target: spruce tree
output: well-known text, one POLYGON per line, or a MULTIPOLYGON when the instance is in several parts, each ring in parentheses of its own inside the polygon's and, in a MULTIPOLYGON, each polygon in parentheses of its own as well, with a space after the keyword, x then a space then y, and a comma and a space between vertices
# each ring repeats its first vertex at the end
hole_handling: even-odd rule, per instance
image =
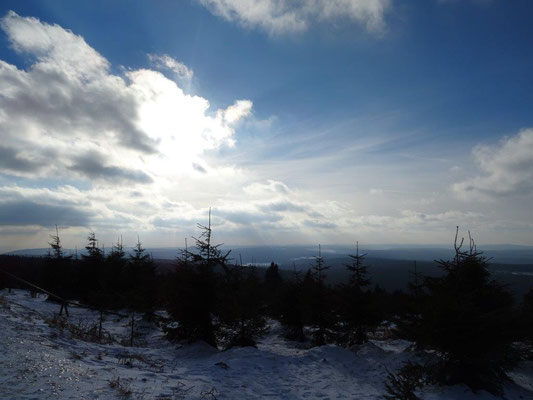
POLYGON ((155 276, 155 267, 151 257, 142 246, 139 238, 129 259, 126 269, 128 277, 127 299, 129 307, 133 310, 145 313, 146 317, 150 318, 155 310, 157 299, 155 276))
POLYGON ((424 292, 424 278, 422 274, 418 270, 416 261, 414 261, 413 271, 410 271, 410 275, 411 279, 408 283, 408 287, 409 293, 416 302, 419 303, 421 302, 424 292))
POLYGON ((530 288, 528 292, 524 296, 522 302, 520 306, 520 325, 519 325, 521 337, 529 346, 531 352, 533 349, 533 288, 530 288))
MULTIPOLYGON (((44 263, 43 278, 44 287, 49 291, 63 298, 70 298, 73 294, 72 285, 71 256, 65 256, 62 246, 57 225, 55 235, 50 235, 51 241, 48 243, 50 247, 44 263)), ((52 301, 56 301, 52 298, 48 299, 52 301)))
POLYGON ((488 261, 477 248, 471 236, 468 250, 462 249, 464 239, 457 243, 458 227, 455 242, 455 257, 450 261, 437 261, 445 274, 441 277, 425 278, 425 287, 427 291, 419 314, 410 321, 407 332, 420 348, 436 350, 440 356, 433 370, 436 379, 443 384, 453 384, 464 383, 474 390, 484 389, 495 394, 502 394, 502 383, 506 378, 506 373, 516 360, 516 352, 512 344, 515 339, 513 301, 512 297, 502 286, 491 279, 488 269, 488 261))
POLYGON ((211 210, 209 210, 209 218, 207 226, 199 224, 197 225, 201 232, 198 238, 194 238, 196 251, 189 251, 188 246, 183 250, 178 258, 174 282, 174 289, 169 301, 169 312, 174 320, 178 323, 178 327, 169 331, 169 335, 177 339, 186 340, 190 342, 201 340, 213 346, 217 347, 217 340, 216 335, 219 327, 213 318, 218 312, 218 299, 219 289, 215 268, 222 269, 226 274, 230 273, 227 261, 230 251, 223 253, 220 248, 221 244, 212 245, 211 210))
POLYGON ((321 247, 319 244, 319 249, 318 256, 314 257, 314 265, 312 266, 314 286, 314 295, 311 304, 311 313, 312 323, 315 329, 313 333, 313 341, 315 345, 320 346, 326 344, 327 341, 328 329, 333 325, 329 292, 325 282, 326 278, 326 272, 331 266, 326 265, 325 261, 321 254, 321 247))
POLYGON ((225 347, 243 346, 255 346, 259 336, 266 332, 266 323, 264 305, 261 288, 261 283, 257 276, 256 268, 253 266, 234 265, 231 269, 226 270, 220 289, 219 302, 221 306, 218 310, 222 325, 219 334, 220 339, 225 347))
POLYGON ((193 237, 195 244, 196 252, 187 252, 187 256, 191 258, 194 264, 206 271, 213 271, 215 267, 220 267, 228 273, 228 257, 231 252, 231 250, 224 253, 220 248, 223 244, 212 245, 211 210, 209 208, 208 220, 208 225, 197 224, 197 227, 200 229, 201 233, 198 238, 193 237))
POLYGON ((282 283, 282 279, 279 270, 279 265, 271 261, 270 265, 265 272, 265 276, 264 280, 266 289, 275 292, 282 283))
POLYGON ((50 235, 52 241, 48 243, 51 249, 48 254, 48 258, 60 259, 64 258, 64 254, 62 248, 57 225, 55 226, 56 230, 56 235, 50 235))
POLYGON ((366 253, 360 254, 359 252, 358 240, 356 243, 356 250, 355 254, 349 256, 351 259, 351 263, 344 265, 349 272, 349 285, 357 290, 361 290, 366 287, 370 284, 370 280, 368 277, 368 268, 365 264, 366 253))
POLYGON ((370 283, 368 276, 368 268, 365 264, 365 260, 366 254, 359 253, 359 247, 357 241, 355 254, 349 255, 351 262, 345 265, 349 275, 348 283, 340 286, 339 290, 340 302, 340 313, 345 323, 343 327, 343 336, 341 341, 350 346, 356 344, 360 344, 368 341, 366 331, 368 326, 374 322, 373 314, 371 309, 372 295, 366 288, 370 283))
POLYGON ((168 310, 171 317, 178 324, 173 328, 167 328, 168 338, 191 342, 202 340, 211 345, 216 346, 215 328, 212 321, 212 315, 215 303, 215 295, 213 291, 215 282, 209 271, 198 265, 193 261, 192 253, 186 247, 177 259, 176 269, 168 298, 168 310))
POLYGON ((90 304, 91 304, 100 309, 105 306, 105 302, 103 290, 104 270, 104 258, 102 250, 98 247, 98 241, 94 232, 91 231, 87 237, 88 243, 85 247, 86 254, 82 254, 80 268, 79 285, 83 299, 90 304))
POLYGON ((126 267, 127 261, 125 254, 122 238, 119 238, 112 248, 106 259, 106 286, 105 290, 112 296, 111 303, 112 307, 122 307, 125 305, 126 285, 126 267))
MULTIPOLYGON (((306 307, 304 292, 304 284, 300 276, 300 271, 297 271, 294 263, 293 265, 293 270, 292 279, 284 284, 280 304, 280 319, 285 331, 285 337, 290 340, 303 341, 305 340, 304 329, 305 313, 306 307)), ((308 282, 313 279, 309 270, 308 282)))
POLYGON ((416 261, 414 261, 413 270, 409 270, 409 280, 407 286, 407 293, 397 292, 393 294, 395 306, 393 308, 395 312, 392 318, 396 320, 397 327, 402 336, 411 341, 417 341, 420 329, 421 318, 421 314, 426 306, 426 298, 429 294, 426 289, 426 279, 418 270, 416 261))
POLYGON ((101 261, 103 258, 103 254, 102 250, 98 246, 98 241, 94 232, 92 230, 87 238, 88 242, 86 248, 87 254, 83 254, 82 257, 83 260, 96 261, 101 261))
POLYGON ((281 297, 283 289, 283 280, 280 273, 278 264, 271 262, 270 266, 269 266, 265 272, 264 279, 264 294, 268 309, 269 315, 274 318, 279 318, 280 314, 281 301, 281 297))

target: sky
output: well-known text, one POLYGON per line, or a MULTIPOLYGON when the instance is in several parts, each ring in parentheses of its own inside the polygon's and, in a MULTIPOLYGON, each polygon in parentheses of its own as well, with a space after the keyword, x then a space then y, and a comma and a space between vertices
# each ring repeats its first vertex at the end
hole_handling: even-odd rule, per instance
POLYGON ((64 247, 84 246, 90 230, 108 247, 121 236, 128 247, 139 239, 147 247, 183 246, 184 238, 198 235, 197 223, 206 224, 210 207, 215 241, 233 245, 388 243, 409 244, 452 243, 456 225, 465 234, 470 229, 477 242, 533 245, 533 5, 530 0, 416 0, 405 2, 390 0, 298 0, 18 1, 3 0, 0 13, 0 251, 46 246, 57 224, 64 247))

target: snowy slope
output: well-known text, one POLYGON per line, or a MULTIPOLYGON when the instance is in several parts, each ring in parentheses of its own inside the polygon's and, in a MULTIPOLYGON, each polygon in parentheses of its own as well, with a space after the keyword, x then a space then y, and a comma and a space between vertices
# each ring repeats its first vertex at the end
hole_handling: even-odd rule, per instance
MULTIPOLYGON (((278 325, 274 322, 270 334, 255 348, 237 348, 219 352, 203 344, 182 346, 168 343, 158 328, 138 320, 137 346, 129 347, 116 343, 104 345, 72 339, 69 333, 51 327, 44 321, 59 311, 57 304, 46 302, 44 297, 31 298, 28 292, 17 290, 10 294, 5 291, 0 292, 0 349, 0 399, 111 399, 125 397, 136 399, 367 399, 383 399, 386 370, 395 371, 406 359, 416 359, 416 355, 406 350, 408 343, 400 341, 373 342, 352 350, 331 345, 308 349, 302 348, 281 338, 278 325)), ((533 370, 524 366, 515 372, 515 380, 521 385, 510 383, 506 385, 506 397, 511 400, 533 398, 533 370)), ((420 396, 427 400, 460 399, 494 399, 485 392, 473 394, 466 387, 457 386, 449 388, 429 388, 420 396)), ((127 340, 130 328, 126 318, 107 316, 103 327, 118 340, 127 340)), ((96 313, 80 308, 71 308, 69 321, 78 324, 96 324, 98 317, 96 313)))

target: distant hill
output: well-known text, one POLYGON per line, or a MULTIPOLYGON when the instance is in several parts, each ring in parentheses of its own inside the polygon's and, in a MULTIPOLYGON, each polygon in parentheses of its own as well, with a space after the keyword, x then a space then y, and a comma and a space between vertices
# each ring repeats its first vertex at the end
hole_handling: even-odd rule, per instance
MULTIPOLYGON (((230 258, 232 258, 237 262, 249 263, 267 265, 272 261, 277 262, 283 269, 292 269, 293 263, 301 264, 313 259, 317 255, 318 245, 295 245, 291 246, 222 246, 226 250, 231 250, 230 258)), ((442 259, 450 259, 453 255, 453 248, 440 246, 365 245, 360 247, 360 252, 367 253, 369 257, 387 259, 416 261, 432 261, 442 259)), ((479 248, 493 263, 510 264, 533 264, 533 246, 501 245, 489 245, 479 248)), ((354 248, 349 246, 335 245, 323 245, 322 254, 326 259, 344 257, 355 252, 354 248)), ((153 258, 172 260, 177 257, 181 249, 172 247, 162 247, 160 248, 147 248, 147 252, 152 254, 153 258)), ((24 249, 5 253, 10 255, 43 256, 49 251, 46 247, 36 249, 24 249)), ((65 249, 66 254, 75 254, 75 249, 65 249)), ((80 249, 77 254, 82 254, 85 249, 80 249)), ((126 246, 126 252, 133 250, 126 246)))

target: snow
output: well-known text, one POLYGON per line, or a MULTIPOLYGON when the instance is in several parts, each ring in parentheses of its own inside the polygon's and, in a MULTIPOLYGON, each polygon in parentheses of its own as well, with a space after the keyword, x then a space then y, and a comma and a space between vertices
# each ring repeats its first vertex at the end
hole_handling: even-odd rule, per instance
MULTIPOLYGON (((410 351, 410 343, 402 340, 374 340, 364 345, 348 349, 332 345, 310 348, 282 339, 280 325, 273 320, 269 334, 254 348, 235 348, 225 351, 219 351, 201 343, 181 345, 168 342, 159 328, 137 318, 136 346, 130 347, 117 343, 101 344, 75 339, 67 332, 49 326, 45 320, 58 313, 59 305, 45 301, 45 297, 32 298, 29 293, 21 290, 14 290, 11 294, 0 290, 0 399, 112 399, 128 397, 134 399, 367 399, 382 399, 385 392, 384 383, 388 371, 396 371, 406 360, 416 360, 420 355, 410 351)), ((510 400, 533 398, 533 365, 526 364, 512 373, 516 382, 505 385, 506 398, 510 400)), ((423 399, 432 400, 454 399, 468 400, 495 399, 487 392, 471 393, 464 385, 444 388, 431 387, 419 394, 423 399)), ((107 315, 103 328, 119 341, 129 342, 129 319, 107 315)), ((98 313, 79 308, 70 308, 69 323, 90 325, 98 322, 98 313)))

